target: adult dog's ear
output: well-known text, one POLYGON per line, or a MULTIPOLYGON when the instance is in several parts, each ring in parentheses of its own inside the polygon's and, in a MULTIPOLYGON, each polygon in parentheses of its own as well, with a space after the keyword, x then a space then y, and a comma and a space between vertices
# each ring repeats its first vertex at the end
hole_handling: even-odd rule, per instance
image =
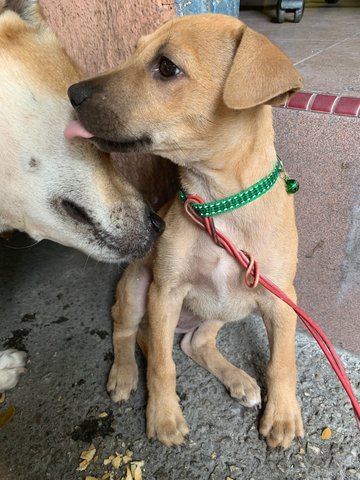
POLYGON ((286 55, 277 47, 265 37, 245 26, 228 76, 225 83, 223 98, 225 105, 233 109, 247 109, 262 104, 279 105, 285 102, 289 97, 303 86, 302 78, 286 55))
POLYGON ((6 10, 10 10, 16 13, 25 21, 37 27, 43 24, 43 16, 41 7, 38 0, 1 0, 0 3, 4 4, 3 8, 6 10))

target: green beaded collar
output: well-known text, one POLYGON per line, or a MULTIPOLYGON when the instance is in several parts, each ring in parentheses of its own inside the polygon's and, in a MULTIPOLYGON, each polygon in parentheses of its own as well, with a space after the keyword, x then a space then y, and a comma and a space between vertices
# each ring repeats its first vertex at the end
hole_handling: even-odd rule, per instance
MULTIPOLYGON (((228 212, 243 206, 257 199, 271 189, 280 175, 284 179, 287 193, 291 194, 296 193, 299 188, 299 183, 295 180, 288 177, 284 169, 281 159, 277 156, 277 161, 273 170, 271 173, 250 187, 238 193, 221 200, 202 204, 192 203, 191 206, 196 213, 202 217, 211 217, 228 212)), ((183 190, 179 190, 179 194, 182 201, 185 202, 187 195, 183 190)))

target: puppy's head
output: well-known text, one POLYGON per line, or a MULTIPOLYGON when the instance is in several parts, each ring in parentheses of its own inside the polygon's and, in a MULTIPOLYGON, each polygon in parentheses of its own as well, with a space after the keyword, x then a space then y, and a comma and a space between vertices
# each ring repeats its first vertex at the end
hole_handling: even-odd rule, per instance
POLYGON ((302 86, 301 78, 287 57, 267 39, 249 28, 237 19, 220 15, 196 15, 171 20, 152 34, 140 39, 132 56, 121 68, 74 85, 69 90, 68 94, 82 124, 73 124, 66 134, 70 136, 89 136, 97 146, 106 151, 148 151, 161 155, 181 164, 205 158, 209 145, 217 141, 224 128, 244 111, 260 107, 265 104, 279 104, 302 86))

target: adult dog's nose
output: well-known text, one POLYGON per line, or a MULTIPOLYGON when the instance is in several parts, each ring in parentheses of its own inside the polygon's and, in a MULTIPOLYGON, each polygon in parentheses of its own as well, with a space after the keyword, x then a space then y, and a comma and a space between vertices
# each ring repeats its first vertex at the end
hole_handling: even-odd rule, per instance
POLYGON ((153 228, 156 233, 160 234, 164 231, 165 227, 165 223, 162 219, 162 218, 157 215, 156 213, 152 212, 151 211, 149 216, 153 228))
POLYGON ((81 105, 83 103, 90 97, 91 93, 90 89, 84 82, 80 82, 70 86, 68 90, 68 95, 72 105, 75 109, 81 105))
POLYGON ((164 231, 165 227, 165 222, 152 210, 147 206, 146 205, 145 212, 145 216, 146 220, 150 220, 150 223, 152 231, 157 235, 159 235, 164 231))

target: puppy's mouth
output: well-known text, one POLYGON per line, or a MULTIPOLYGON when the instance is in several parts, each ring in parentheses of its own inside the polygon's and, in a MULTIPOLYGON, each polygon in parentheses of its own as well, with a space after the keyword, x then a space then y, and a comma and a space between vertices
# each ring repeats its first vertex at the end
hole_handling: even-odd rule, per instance
POLYGON ((74 120, 69 123, 64 132, 64 135, 66 139, 81 138, 89 139, 93 143, 101 150, 108 153, 115 152, 124 152, 122 153, 138 151, 143 152, 149 150, 152 143, 152 138, 148 135, 143 135, 138 138, 126 138, 119 140, 112 140, 100 137, 91 133, 78 121, 74 120))
POLYGON ((117 141, 113 141, 94 136, 90 140, 101 150, 108 153, 115 152, 124 152, 122 153, 131 152, 137 152, 135 151, 143 152, 148 150, 151 145, 152 141, 149 136, 143 136, 140 138, 135 140, 117 141))

